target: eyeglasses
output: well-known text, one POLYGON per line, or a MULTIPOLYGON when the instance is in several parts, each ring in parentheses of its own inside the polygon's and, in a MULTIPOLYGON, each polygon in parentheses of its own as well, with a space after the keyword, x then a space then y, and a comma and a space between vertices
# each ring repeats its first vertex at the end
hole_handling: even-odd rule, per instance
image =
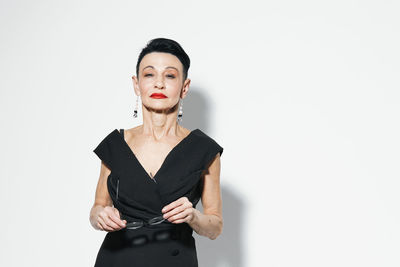
POLYGON ((163 216, 160 216, 152 218, 147 221, 140 220, 140 221, 127 222, 126 227, 126 229, 137 229, 144 226, 145 225, 156 225, 161 223, 165 221, 165 217, 164 219, 163 216))
MULTIPOLYGON (((137 221, 127 222, 126 225, 126 229, 137 229, 142 227, 146 225, 157 225, 164 222, 167 223, 171 224, 172 223, 167 220, 166 222, 166 220, 162 215, 150 219, 146 221, 141 220, 137 221)), ((117 180, 116 199, 118 202, 119 186, 119 177, 117 180)))

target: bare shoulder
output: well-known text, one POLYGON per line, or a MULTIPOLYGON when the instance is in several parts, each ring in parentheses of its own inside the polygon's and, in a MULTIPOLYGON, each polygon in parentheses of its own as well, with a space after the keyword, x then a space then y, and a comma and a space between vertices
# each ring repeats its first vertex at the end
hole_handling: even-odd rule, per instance
POLYGON ((130 140, 135 137, 137 138, 140 137, 140 130, 142 127, 142 125, 141 125, 128 129, 124 129, 124 135, 126 140, 130 140))
POLYGON ((181 131, 183 132, 184 136, 186 136, 191 133, 191 130, 188 129, 181 126, 180 127, 181 131))

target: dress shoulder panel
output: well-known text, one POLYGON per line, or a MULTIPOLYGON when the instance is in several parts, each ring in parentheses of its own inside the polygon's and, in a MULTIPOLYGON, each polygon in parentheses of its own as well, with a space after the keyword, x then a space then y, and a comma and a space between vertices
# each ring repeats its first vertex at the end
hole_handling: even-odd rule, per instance
POLYGON ((201 165, 202 169, 206 168, 210 162, 210 161, 214 159, 219 152, 221 157, 224 150, 224 148, 213 138, 201 130, 200 129, 195 133, 198 137, 196 140, 196 149, 197 149, 202 152, 202 156, 201 165))
POLYGON ((118 134, 117 130, 115 129, 106 136, 97 146, 93 151, 111 170, 113 170, 115 166, 116 145, 116 134, 118 134))

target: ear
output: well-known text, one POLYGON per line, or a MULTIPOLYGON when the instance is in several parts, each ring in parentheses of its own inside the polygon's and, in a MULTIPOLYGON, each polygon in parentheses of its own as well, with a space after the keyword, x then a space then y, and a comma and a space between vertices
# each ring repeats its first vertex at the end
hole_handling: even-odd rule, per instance
POLYGON ((190 83, 191 81, 190 79, 186 79, 183 85, 183 87, 181 93, 181 97, 183 100, 186 96, 189 90, 190 83))
POLYGON ((138 83, 138 79, 134 74, 132 77, 133 87, 134 85, 134 90, 136 95, 140 96, 140 91, 138 83))

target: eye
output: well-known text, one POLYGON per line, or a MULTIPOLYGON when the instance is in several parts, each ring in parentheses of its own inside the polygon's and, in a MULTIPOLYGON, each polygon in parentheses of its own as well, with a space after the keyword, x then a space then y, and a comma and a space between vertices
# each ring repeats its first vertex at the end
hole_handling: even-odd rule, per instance
POLYGON ((146 77, 151 76, 153 75, 151 74, 145 74, 144 76, 146 77))
POLYGON ((172 75, 167 75, 167 77, 171 78, 175 78, 175 75, 170 74, 172 75))

